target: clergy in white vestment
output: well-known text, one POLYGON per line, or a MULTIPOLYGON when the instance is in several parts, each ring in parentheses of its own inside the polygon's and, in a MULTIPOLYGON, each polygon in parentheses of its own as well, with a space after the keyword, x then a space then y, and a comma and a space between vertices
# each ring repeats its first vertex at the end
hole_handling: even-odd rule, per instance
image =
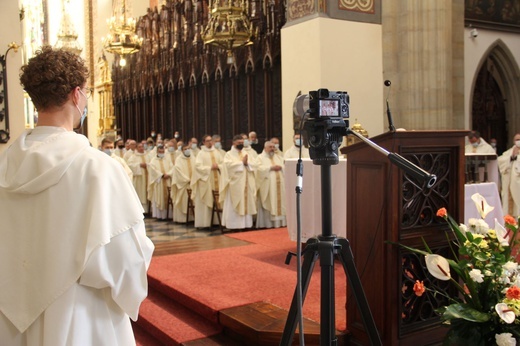
POLYGON ((217 134, 212 135, 212 139, 215 149, 220 153, 222 158, 224 158, 226 151, 223 149, 221 141, 221 136, 217 134))
POLYGON ((86 115, 87 99, 91 93, 86 84, 89 74, 84 62, 78 55, 44 46, 22 69, 20 80, 23 88, 31 98, 39 114, 37 127, 24 131, 0 156, 0 269, 0 346, 43 345, 92 345, 107 346, 136 344, 130 320, 137 320, 140 305, 147 295, 147 271, 153 251, 153 244, 146 236, 142 209, 131 183, 118 163, 103 152, 91 147, 87 138, 72 131, 80 128, 86 115))
POLYGON ((253 148, 251 145, 252 144, 247 135, 246 134, 242 134, 242 136, 244 140, 244 146, 242 150, 244 156, 245 155, 247 154, 251 162, 252 161, 256 161, 257 156, 258 158, 258 153, 253 148))
POLYGON ((272 137, 269 141, 274 144, 275 148, 275 154, 281 157, 283 161, 284 157, 284 154, 282 150, 280 149, 279 140, 277 137, 272 137))
MULTIPOLYGON (((148 166, 149 175, 148 186, 148 199, 151 201, 152 217, 165 221, 168 215, 170 191, 174 167, 169 159, 165 157, 165 149, 162 144, 157 147, 157 153, 156 157, 152 158, 148 166)), ((173 191, 170 196, 174 196, 173 191)))
POLYGON ((248 155, 243 152, 243 144, 244 140, 241 135, 236 135, 233 139, 233 146, 226 154, 223 161, 221 173, 220 188, 220 202, 222 206, 222 225, 229 229, 240 229, 251 228, 253 224, 252 216, 256 214, 256 186, 255 177, 256 163, 248 155))
POLYGON ((118 156, 122 159, 124 159, 124 155, 126 152, 124 141, 120 138, 116 140, 116 141, 114 144, 115 148, 114 149, 114 153, 112 153, 116 156, 118 156))
POLYGON ((191 140, 191 156, 195 158, 198 154, 200 151, 200 149, 198 145, 198 140, 196 137, 192 137, 191 140))
POLYGON ((295 134, 293 138, 293 141, 294 145, 289 148, 289 149, 285 151, 284 156, 284 160, 291 159, 298 159, 300 154, 299 153, 301 147, 301 158, 310 158, 309 153, 309 149, 304 146, 300 134, 295 134))
POLYGON ((483 139, 478 131, 471 131, 468 137, 469 144, 465 145, 465 153, 491 154, 496 154, 494 148, 483 139))
POLYGON ((285 186, 283 170, 284 163, 283 158, 275 154, 275 147, 272 142, 268 141, 264 143, 264 151, 258 156, 257 163, 256 180, 258 192, 258 202, 256 224, 256 228, 269 228, 282 227, 286 226, 285 199, 285 186))
MULTIPOLYGON (((213 214, 213 208, 214 200, 213 193, 219 191, 220 170, 222 162, 222 158, 218 150, 214 148, 211 136, 208 135, 203 138, 203 145, 195 160, 195 167, 191 181, 192 195, 195 207, 195 217, 194 226, 198 228, 205 228, 210 227, 213 214)), ((214 216, 214 222, 218 223, 218 218, 214 216)))
POLYGON ((128 162, 131 156, 135 153, 137 146, 137 142, 134 140, 129 140, 128 144, 128 148, 123 158, 124 158, 124 160, 128 162))
POLYGON ((195 159, 192 155, 191 143, 186 143, 182 149, 183 154, 178 157, 175 162, 175 166, 173 171, 172 184, 172 195, 174 196, 173 203, 173 221, 180 223, 185 223, 193 220, 193 214, 187 214, 188 204, 188 190, 191 190, 191 177, 192 177, 195 164, 195 159))
POLYGON ((514 135, 514 145, 500 156, 498 158, 498 165, 501 176, 501 180, 502 192, 501 190, 502 205, 504 214, 509 214, 515 217, 520 216, 520 159, 518 155, 520 151, 520 132, 514 135))
POLYGON ((174 140, 172 140, 165 144, 166 151, 165 149, 165 155, 168 159, 169 158, 173 165, 175 164, 176 155, 177 147, 177 142, 174 140))
POLYGON ((113 158, 115 160, 122 166, 130 180, 132 181, 133 175, 133 174, 126 161, 122 158, 114 153, 114 144, 111 139, 105 138, 104 138, 101 143, 101 151, 113 158))
POLYGON ((148 169, 149 159, 145 151, 142 143, 138 143, 135 154, 130 157, 128 161, 128 165, 132 171, 133 175, 132 183, 138 195, 145 213, 151 212, 148 209, 148 180, 149 182, 148 173, 148 169))

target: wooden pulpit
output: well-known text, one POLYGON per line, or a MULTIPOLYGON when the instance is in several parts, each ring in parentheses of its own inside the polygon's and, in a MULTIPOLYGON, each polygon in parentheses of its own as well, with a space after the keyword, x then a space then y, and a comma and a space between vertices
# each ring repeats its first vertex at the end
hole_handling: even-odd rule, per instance
MULTIPOLYGON (((446 207, 450 215, 461 222, 464 216, 464 137, 468 131, 404 131, 384 134, 370 139, 390 152, 397 153, 418 166, 437 176, 437 181, 430 189, 423 188, 422 184, 391 163, 387 157, 368 145, 362 142, 343 148, 341 152, 347 156, 347 234, 354 256, 354 260, 369 304, 384 345, 425 345, 440 343, 447 329, 440 325, 440 320, 434 310, 447 302, 428 291, 421 298, 415 295, 413 289, 416 280, 424 281, 424 285, 450 291, 449 282, 439 282, 428 274, 423 258, 388 242, 400 243, 413 247, 424 248, 422 237, 434 252, 450 257, 446 234, 449 230, 447 223, 435 215, 440 207, 446 207)), ((354 296, 347 289, 347 327, 352 345, 368 345, 369 341, 354 296)))

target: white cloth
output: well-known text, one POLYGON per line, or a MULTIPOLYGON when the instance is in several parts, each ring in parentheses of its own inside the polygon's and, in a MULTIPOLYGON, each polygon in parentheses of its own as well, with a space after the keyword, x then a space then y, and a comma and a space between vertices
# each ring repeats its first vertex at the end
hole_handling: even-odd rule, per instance
POLYGON ((286 226, 285 195, 285 182, 283 168, 284 164, 281 157, 273 153, 272 157, 265 151, 258 156, 257 163, 256 180, 258 191, 258 212, 256 220, 256 228, 269 228, 286 226), (274 166, 279 166, 283 169, 277 171, 270 169, 274 166))
POLYGON ((133 173, 132 171, 125 160, 119 156, 114 153, 110 156, 119 163, 123 168, 127 175, 132 182, 133 178, 133 173))
MULTIPOLYGON (((300 148, 293 145, 292 147, 287 150, 284 154, 284 158, 285 160, 290 159, 298 159, 299 157, 299 152, 300 148)), ((309 158, 309 149, 305 147, 302 147, 302 158, 309 158)))
POLYGON ((133 175, 132 183, 140 200, 142 206, 144 211, 148 213, 148 170, 147 166, 149 164, 149 160, 146 153, 141 153, 137 152, 128 159, 128 165, 132 171, 133 175), (142 164, 146 164, 146 167, 141 167, 142 164))
POLYGON ((513 161, 511 159, 514 146, 506 151, 497 159, 499 170, 501 174, 501 182, 502 190, 501 188, 502 208, 504 213, 516 217, 520 216, 520 157, 513 161))
POLYGON ((172 182, 172 176, 174 169, 171 163, 171 160, 165 157, 160 158, 155 156, 150 162, 148 166, 148 175, 149 179, 148 184, 148 197, 152 205, 152 216, 161 219, 166 219, 168 212, 169 205, 168 204, 168 190, 171 186, 172 182), (170 177, 166 179, 165 174, 170 177))
POLYGON ((31 345, 64 345, 84 334, 103 338, 98 345, 115 345, 108 340, 128 340, 132 345, 133 336, 128 318, 136 319, 140 303, 146 297, 147 283, 146 273, 154 246, 145 234, 140 203, 130 181, 120 165, 101 151, 91 148, 86 137, 55 127, 37 127, 23 133, 0 157, 0 218, 3 224, 0 230, 0 344, 24 345, 29 340, 31 345), (115 195, 118 202, 114 208, 115 195))

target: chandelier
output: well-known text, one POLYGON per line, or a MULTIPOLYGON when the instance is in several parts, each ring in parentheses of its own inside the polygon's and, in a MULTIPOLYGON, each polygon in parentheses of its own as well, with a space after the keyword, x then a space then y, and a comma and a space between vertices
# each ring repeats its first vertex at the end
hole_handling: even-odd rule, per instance
POLYGON ((253 44, 253 41, 256 34, 253 29, 253 25, 250 21, 248 14, 248 2, 245 0, 210 0, 211 11, 208 19, 208 23, 201 34, 204 44, 214 45, 227 51, 227 63, 230 64, 234 63, 233 49, 244 46, 253 44))
POLYGON ((102 38, 103 47, 105 51, 115 54, 120 56, 120 65, 125 67, 126 63, 125 56, 138 52, 140 50, 143 40, 136 33, 136 20, 130 16, 129 11, 126 5, 126 0, 122 0, 122 5, 118 7, 119 1, 116 1, 114 5, 113 16, 106 21, 109 27, 109 33, 106 38, 102 38), (119 16, 117 12, 121 13, 119 16))
POLYGON ((62 18, 60 24, 59 30, 57 36, 58 38, 54 48, 63 49, 78 55, 82 52, 82 48, 77 40, 78 36, 75 29, 69 14, 65 8, 65 0, 62 7, 62 18))

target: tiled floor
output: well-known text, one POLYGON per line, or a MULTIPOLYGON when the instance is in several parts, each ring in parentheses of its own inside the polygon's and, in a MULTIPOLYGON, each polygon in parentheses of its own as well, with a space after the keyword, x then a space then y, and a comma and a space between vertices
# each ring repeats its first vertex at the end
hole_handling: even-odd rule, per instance
POLYGON ((204 238, 219 235, 223 234, 217 226, 213 230, 199 229, 194 228, 193 223, 185 224, 174 223, 173 221, 158 221, 153 218, 145 218, 145 223, 148 237, 156 244, 160 243, 169 242, 182 239, 204 238))

